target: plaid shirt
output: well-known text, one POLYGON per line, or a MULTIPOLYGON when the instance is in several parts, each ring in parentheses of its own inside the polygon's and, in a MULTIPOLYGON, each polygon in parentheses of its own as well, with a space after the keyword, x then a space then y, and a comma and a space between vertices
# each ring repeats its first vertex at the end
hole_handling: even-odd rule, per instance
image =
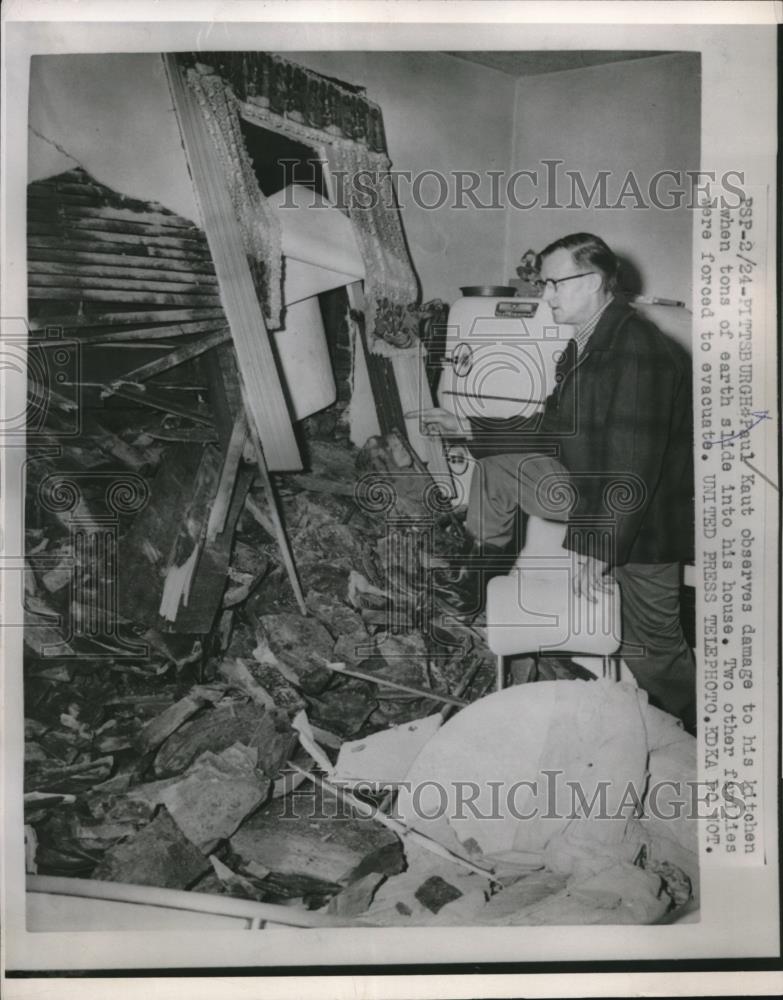
POLYGON ((591 336, 604 312, 613 300, 611 297, 581 326, 577 329, 573 339, 576 340, 577 358, 581 357, 591 336))

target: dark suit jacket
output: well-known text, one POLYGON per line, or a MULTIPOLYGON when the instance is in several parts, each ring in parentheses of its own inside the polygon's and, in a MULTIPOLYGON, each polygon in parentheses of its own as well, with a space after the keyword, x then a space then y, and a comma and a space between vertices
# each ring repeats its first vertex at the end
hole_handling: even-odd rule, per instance
POLYGON ((690 561, 693 556, 693 429, 691 364, 687 352, 621 300, 614 300, 607 306, 580 359, 571 367, 546 403, 542 413, 526 419, 496 420, 472 420, 473 438, 468 444, 475 458, 508 453, 548 453, 556 456, 569 472, 576 499, 569 516, 566 546, 575 551, 596 556, 612 564, 690 561), (613 542, 607 552, 607 524, 613 542))

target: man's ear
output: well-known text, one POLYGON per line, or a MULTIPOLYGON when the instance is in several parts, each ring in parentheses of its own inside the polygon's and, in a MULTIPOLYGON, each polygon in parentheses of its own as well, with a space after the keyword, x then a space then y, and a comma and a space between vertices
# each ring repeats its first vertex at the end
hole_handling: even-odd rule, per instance
POLYGON ((603 277, 600 273, 596 273, 589 276, 589 286, 591 294, 595 294, 599 292, 603 285, 603 277))

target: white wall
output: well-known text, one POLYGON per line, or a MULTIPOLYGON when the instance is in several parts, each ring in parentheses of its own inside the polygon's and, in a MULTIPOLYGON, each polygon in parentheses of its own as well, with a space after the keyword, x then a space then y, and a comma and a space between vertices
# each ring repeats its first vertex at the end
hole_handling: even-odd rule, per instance
POLYGON ((196 202, 161 57, 155 54, 39 55, 31 59, 29 128, 29 181, 42 179, 81 166, 100 182, 124 194, 145 200, 156 201, 200 225, 201 216, 196 202))
MULTIPOLYGON (((646 197, 649 180, 658 170, 699 170, 701 88, 698 55, 674 54, 523 78, 518 81, 513 168, 543 171, 542 159, 563 159, 561 170, 580 170, 585 177, 588 191, 599 170, 610 170, 610 203, 616 200, 627 172, 633 170, 646 197)), ((576 208, 557 211, 550 209, 508 210, 506 264, 510 275, 526 248, 539 249, 568 232, 591 231, 603 237, 617 253, 629 257, 641 275, 644 293, 691 302, 691 212, 683 207, 675 210, 625 209, 576 208)), ((519 188, 519 200, 532 201, 533 185, 522 183, 519 188)), ((570 185, 565 184, 566 201, 570 200, 570 185)), ((546 195, 542 179, 537 190, 546 195)))
MULTIPOLYGON (((633 168, 643 185, 657 169, 698 169, 700 91, 697 58, 680 54, 519 79, 439 52, 286 52, 286 57, 327 75, 366 87, 368 97, 382 107, 392 167, 400 170, 440 172, 539 169, 542 158, 564 159, 563 169, 580 169, 589 180, 602 168, 621 176, 633 168)), ((50 176, 80 164, 98 180, 126 194, 158 202, 199 223, 199 216, 160 56, 153 54, 37 56, 31 62, 29 180, 50 176)), ((538 249, 559 235, 583 229, 598 231, 619 252, 631 256, 642 274, 646 293, 690 300, 690 212, 582 209, 555 212, 537 209, 450 207, 455 184, 450 180, 448 204, 430 211, 414 204, 410 184, 399 183, 403 223, 424 296, 456 300, 460 284, 505 283, 526 248, 538 249)), ((424 198, 434 200, 438 189, 431 179, 421 187, 424 198)), ((489 191, 484 185, 479 195, 486 203, 489 191)))
MULTIPOLYGON (((420 172, 434 170, 446 175, 453 171, 508 170, 512 150, 514 78, 501 72, 438 52, 284 52, 284 56, 313 70, 366 88, 368 98, 381 105, 392 169, 420 172)), ((402 217, 414 265, 421 281, 425 299, 438 297, 452 303, 460 294, 459 285, 505 282, 508 276, 504 254, 505 210, 469 207, 453 210, 448 205, 430 210, 415 206, 410 184, 397 184, 402 217)), ((422 200, 431 205, 440 197, 437 183, 431 178, 422 182, 422 200)), ((489 188, 476 194, 485 205, 490 200, 489 188)))

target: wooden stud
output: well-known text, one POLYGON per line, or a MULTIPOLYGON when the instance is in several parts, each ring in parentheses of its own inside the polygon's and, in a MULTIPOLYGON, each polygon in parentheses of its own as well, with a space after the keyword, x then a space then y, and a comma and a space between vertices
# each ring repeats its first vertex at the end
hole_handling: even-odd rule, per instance
POLYGON ((166 55, 164 59, 197 196, 201 205, 204 227, 220 287, 224 307, 236 349, 238 365, 246 391, 245 401, 251 424, 251 437, 258 437, 261 461, 268 461, 277 469, 298 469, 302 467, 298 448, 261 308, 253 282, 239 226, 216 149, 208 133, 197 99, 186 83, 176 56, 166 55))
POLYGON ((112 394, 113 396, 127 399, 152 409, 185 417, 196 423, 209 427, 213 427, 213 419, 212 414, 200 410, 196 410, 180 404, 166 397, 153 392, 146 388, 128 385, 114 387, 112 394))
POLYGON ((126 373, 106 388, 112 392, 114 384, 133 382, 142 382, 201 355, 214 347, 231 339, 229 330, 225 328, 181 347, 165 355, 126 373))
POLYGON ((249 437, 255 453, 257 463, 261 476, 278 546, 280 550, 290 583, 302 615, 307 617, 308 611, 295 563, 289 540, 284 526, 277 496, 274 489, 260 439, 252 425, 249 429, 249 437))
POLYGON ((246 417, 244 411, 237 416, 225 456, 219 483, 208 521, 206 532, 206 538, 207 544, 211 544, 224 529, 235 486, 244 448, 248 435, 246 417))
POLYGON ((465 707, 468 703, 460 698, 450 695, 443 694, 394 681, 381 675, 376 675, 348 667, 342 663, 325 662, 325 667, 335 673, 347 675, 380 686, 402 691, 419 696, 423 699, 438 701, 456 707, 465 707))
MULTIPOLYGON (((114 343, 127 344, 139 342, 143 344, 201 333, 210 333, 228 327, 224 315, 222 318, 160 327, 144 327, 80 334, 78 338, 79 344, 85 346, 102 346, 114 343)), ((62 337, 46 340, 33 340, 29 346, 49 348, 62 346, 62 337)))

